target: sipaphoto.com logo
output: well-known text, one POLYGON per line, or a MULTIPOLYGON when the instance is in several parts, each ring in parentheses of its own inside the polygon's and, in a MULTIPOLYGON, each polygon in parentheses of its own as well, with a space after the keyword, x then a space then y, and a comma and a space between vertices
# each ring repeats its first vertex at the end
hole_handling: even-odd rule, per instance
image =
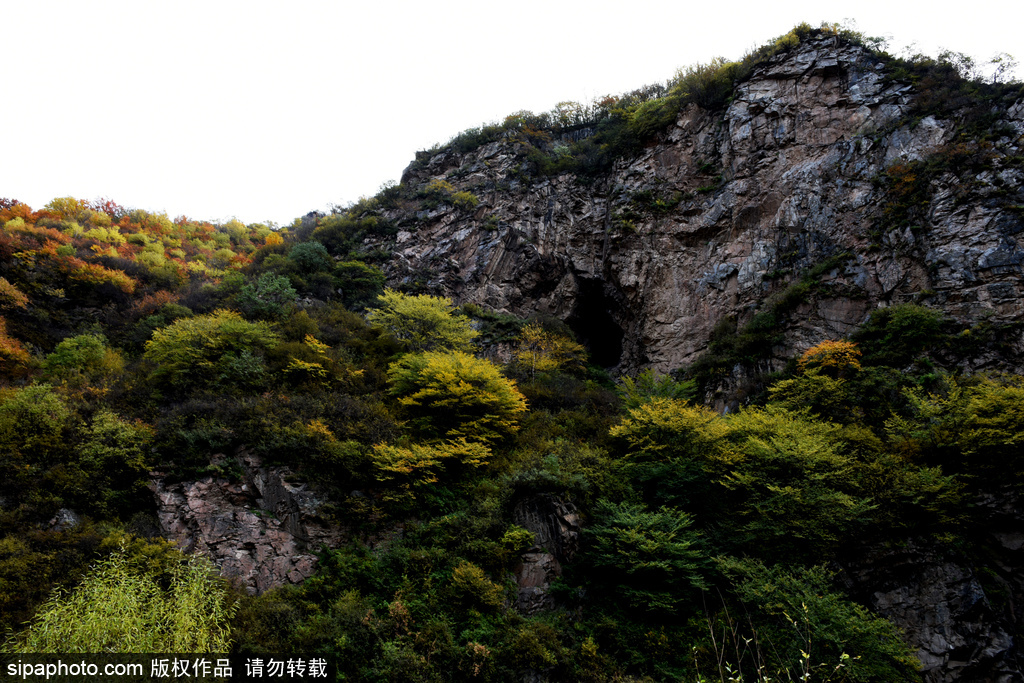
POLYGON ((88 662, 84 660, 68 662, 61 660, 54 662, 39 663, 27 662, 20 659, 16 662, 7 662, 6 675, 24 680, 33 679, 73 678, 84 677, 94 679, 102 674, 107 677, 117 677, 142 676, 145 671, 141 663, 106 663, 102 665, 88 662))

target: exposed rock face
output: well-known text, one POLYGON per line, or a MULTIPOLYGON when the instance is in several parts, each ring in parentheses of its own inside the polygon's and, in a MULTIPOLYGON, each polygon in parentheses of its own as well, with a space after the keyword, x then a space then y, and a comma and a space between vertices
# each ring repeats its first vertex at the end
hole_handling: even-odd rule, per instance
POLYGON ((236 458, 244 474, 240 482, 212 478, 168 484, 158 477, 152 485, 158 504, 157 515, 162 534, 177 541, 180 548, 188 552, 201 552, 217 563, 225 577, 235 580, 252 595, 278 585, 301 582, 313 574, 316 564, 315 552, 322 546, 335 547, 345 538, 343 531, 329 523, 318 514, 320 502, 304 484, 293 484, 288 481, 291 472, 285 468, 264 466, 259 458, 242 450, 236 458))
POLYGON ((526 614, 532 614, 554 606, 552 598, 547 592, 551 582, 562 575, 562 563, 572 560, 578 550, 581 522, 576 506, 551 495, 540 494, 518 502, 513 511, 513 522, 534 534, 534 545, 521 558, 515 569, 514 573, 518 586, 517 609, 526 614))
POLYGON ((1023 624, 1018 602, 1024 591, 1024 512, 1019 493, 1010 486, 978 495, 971 502, 978 523, 971 535, 985 560, 972 560, 953 549, 937 547, 932 539, 911 539, 900 547, 872 548, 844 564, 842 574, 848 582, 848 588, 867 605, 899 626, 921 659, 924 678, 928 683, 948 683, 954 681, 998 681, 1006 683, 1024 680, 1024 654, 1015 637, 1023 624))
POLYGON ((49 528, 57 532, 71 530, 77 528, 81 523, 80 517, 72 510, 65 508, 61 508, 49 522, 49 528))
MULTIPOLYGON (((1013 636, 1013 614, 1008 615, 992 604, 978 576, 961 558, 945 557, 927 545, 911 542, 899 549, 877 549, 846 568, 855 588, 866 589, 865 602, 875 611, 887 617, 902 629, 907 640, 917 651, 925 681, 929 683, 945 683, 955 681, 1024 681, 1013 636)), ((1001 580, 993 574, 990 580, 1001 580)))
POLYGON ((521 145, 511 137, 463 154, 445 150, 402 178, 413 185, 441 177, 481 198, 473 211, 442 205, 430 211, 393 210, 390 215, 402 229, 386 274, 393 285, 422 280, 434 292, 524 315, 541 312, 557 315, 572 324, 597 362, 629 371, 648 366, 665 372, 691 362, 703 351, 716 323, 730 315, 747 322, 770 294, 791 284, 801 271, 843 252, 851 256, 822 278, 828 288, 793 314, 771 362, 776 365, 824 339, 841 337, 860 325, 875 307, 916 298, 937 304, 967 325, 987 316, 994 322, 1020 319, 1024 311, 1019 284, 1022 256, 1017 236, 1024 228, 1024 216, 1012 207, 1024 203, 1024 169, 1008 160, 1021 154, 1024 102, 1010 109, 1005 122, 1008 135, 993 146, 991 168, 970 179, 968 190, 949 172, 931 183, 928 215, 921 229, 882 230, 879 220, 883 191, 875 181, 890 164, 926 159, 952 142, 954 123, 930 117, 912 123, 902 120, 916 96, 910 86, 886 81, 880 62, 864 49, 819 36, 761 66, 738 90, 725 112, 713 114, 694 106, 685 109, 665 136, 637 157, 618 162, 611 173, 586 185, 570 174, 538 181, 523 180, 521 145), (679 199, 666 211, 651 209, 650 198, 679 199))

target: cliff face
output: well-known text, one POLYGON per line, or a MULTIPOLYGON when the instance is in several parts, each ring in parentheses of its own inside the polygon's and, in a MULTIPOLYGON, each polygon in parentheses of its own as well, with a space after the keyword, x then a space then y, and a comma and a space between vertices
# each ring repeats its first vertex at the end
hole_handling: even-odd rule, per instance
POLYGON ((1024 227, 1021 151, 1024 128, 1024 101, 1019 101, 1003 116, 1001 139, 986 143, 983 166, 943 168, 935 159, 954 158, 961 145, 954 121, 928 116, 909 120, 915 89, 886 79, 884 65, 866 49, 818 36, 760 66, 736 91, 725 112, 710 113, 692 105, 682 111, 670 130, 637 157, 617 162, 610 174, 584 182, 570 174, 538 180, 524 173, 522 144, 513 135, 463 154, 443 150, 407 172, 402 182, 417 186, 439 177, 482 200, 472 211, 444 203, 432 210, 394 209, 388 216, 402 228, 386 271, 392 286, 416 283, 430 291, 522 315, 543 312, 564 318, 587 344, 596 363, 630 372, 644 366, 667 372, 696 360, 720 320, 733 318, 741 325, 808 270, 827 262, 815 291, 782 325, 783 340, 767 363, 774 367, 817 342, 849 334, 875 307, 913 300, 935 305, 965 324, 1020 320, 1024 310, 1019 290, 1022 254, 1016 237, 1024 227), (912 181, 928 161, 930 180, 908 210, 919 212, 920 226, 893 221, 893 188, 912 181), (894 167, 905 174, 886 184, 882 180, 894 167))

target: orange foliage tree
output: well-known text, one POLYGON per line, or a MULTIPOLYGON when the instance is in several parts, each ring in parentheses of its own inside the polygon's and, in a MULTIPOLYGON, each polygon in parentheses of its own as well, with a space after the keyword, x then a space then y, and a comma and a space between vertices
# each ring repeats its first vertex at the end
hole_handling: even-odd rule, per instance
POLYGON ((826 340, 804 352, 798 361, 798 367, 801 372, 805 372, 814 368, 820 368, 822 372, 836 378, 843 378, 861 369, 860 360, 861 354, 855 343, 845 340, 826 340))

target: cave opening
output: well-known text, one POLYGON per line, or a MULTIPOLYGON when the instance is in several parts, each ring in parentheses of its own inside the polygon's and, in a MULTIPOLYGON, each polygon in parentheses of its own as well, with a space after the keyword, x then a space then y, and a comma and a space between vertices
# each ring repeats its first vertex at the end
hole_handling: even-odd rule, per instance
POLYGON ((619 365, 622 356, 624 332, 612 315, 612 311, 618 308, 614 299, 606 293, 602 281, 581 279, 578 283, 578 294, 574 310, 565 321, 576 335, 578 341, 586 347, 589 353, 591 363, 599 367, 610 368, 619 365))

